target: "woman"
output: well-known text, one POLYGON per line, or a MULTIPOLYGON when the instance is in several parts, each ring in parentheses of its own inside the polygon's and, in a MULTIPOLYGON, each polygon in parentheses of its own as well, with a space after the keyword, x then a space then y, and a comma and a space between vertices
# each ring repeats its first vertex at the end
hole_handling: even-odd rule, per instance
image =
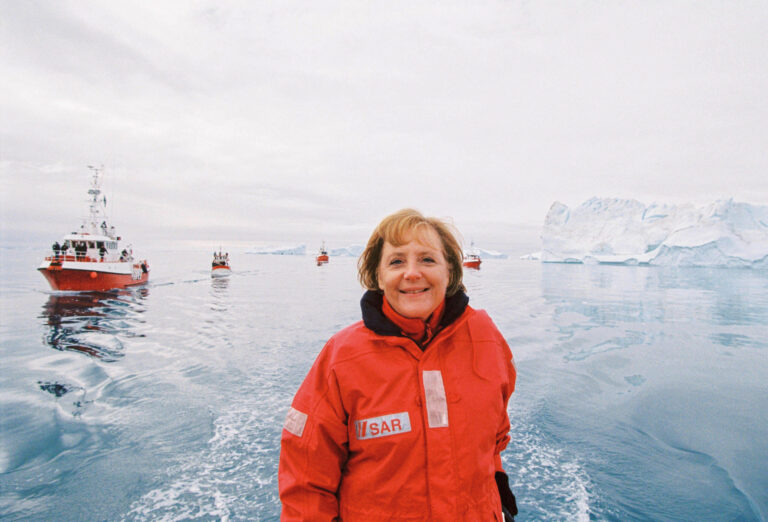
POLYGON ((361 301, 363 319, 335 334, 324 347, 294 398, 282 432, 279 481, 283 520, 455 520, 478 521, 511 519, 518 511, 499 457, 509 440, 508 399, 514 389, 516 375, 508 345, 486 313, 469 307, 462 280, 462 250, 450 228, 439 220, 407 208, 385 218, 374 231, 358 263, 359 279, 367 291, 361 301))

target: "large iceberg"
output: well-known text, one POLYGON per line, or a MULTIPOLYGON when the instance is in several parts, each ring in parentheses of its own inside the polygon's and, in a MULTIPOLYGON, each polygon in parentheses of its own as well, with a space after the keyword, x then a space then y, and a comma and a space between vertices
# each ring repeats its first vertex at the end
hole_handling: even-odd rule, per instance
POLYGON ((554 262, 636 264, 721 267, 747 267, 768 269, 768 206, 736 202, 732 200, 719 200, 702 207, 691 205, 671 205, 656 203, 646 206, 637 200, 625 199, 593 198, 572 209, 559 202, 553 203, 546 217, 542 235, 541 262, 554 262))

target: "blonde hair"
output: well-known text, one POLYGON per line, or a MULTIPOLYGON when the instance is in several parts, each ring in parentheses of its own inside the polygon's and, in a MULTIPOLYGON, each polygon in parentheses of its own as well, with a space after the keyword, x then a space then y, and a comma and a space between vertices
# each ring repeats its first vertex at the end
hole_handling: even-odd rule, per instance
POLYGON ((457 238, 458 233, 453 225, 437 218, 426 217, 416 210, 408 208, 398 211, 384 218, 373 231, 363 252, 358 260, 358 277, 360 282, 366 289, 375 291, 379 290, 377 273, 384 243, 388 242, 396 247, 405 243, 405 239, 415 231, 430 228, 437 233, 441 241, 443 254, 449 266, 449 280, 446 293, 449 297, 460 291, 466 291, 462 281, 463 275, 463 270, 462 266, 463 254, 462 248, 457 238))

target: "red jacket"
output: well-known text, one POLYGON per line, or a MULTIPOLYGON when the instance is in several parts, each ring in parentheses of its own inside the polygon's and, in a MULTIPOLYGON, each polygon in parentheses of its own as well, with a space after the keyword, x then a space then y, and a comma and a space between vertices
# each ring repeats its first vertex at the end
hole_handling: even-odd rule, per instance
POLYGON ((279 469, 279 490, 283 508, 281 520, 465 520, 470 521, 503 520, 495 473, 502 470, 500 454, 509 440, 508 400, 514 389, 516 374, 508 345, 487 314, 469 307, 464 293, 449 299, 441 328, 424 351, 411 339, 400 335, 398 329, 380 312, 381 296, 368 291, 362 302, 364 319, 337 333, 326 344, 294 398, 282 435, 279 469))

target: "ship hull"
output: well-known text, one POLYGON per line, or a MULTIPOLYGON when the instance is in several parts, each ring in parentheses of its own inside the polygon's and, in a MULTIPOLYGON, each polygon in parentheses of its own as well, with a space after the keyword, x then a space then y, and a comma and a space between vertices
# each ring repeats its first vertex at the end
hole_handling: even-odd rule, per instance
POLYGON ((465 261, 462 265, 467 268, 479 269, 480 267, 481 261, 477 260, 479 261, 465 261))
POLYGON ((213 267, 211 273, 211 277, 216 278, 227 277, 231 274, 231 270, 229 266, 216 266, 218 267, 213 267))
POLYGON ((58 291, 103 291, 126 288, 147 283, 149 276, 149 270, 145 265, 122 262, 116 263, 81 262, 67 262, 59 263, 46 261, 38 269, 48 282, 52 289, 58 291))

